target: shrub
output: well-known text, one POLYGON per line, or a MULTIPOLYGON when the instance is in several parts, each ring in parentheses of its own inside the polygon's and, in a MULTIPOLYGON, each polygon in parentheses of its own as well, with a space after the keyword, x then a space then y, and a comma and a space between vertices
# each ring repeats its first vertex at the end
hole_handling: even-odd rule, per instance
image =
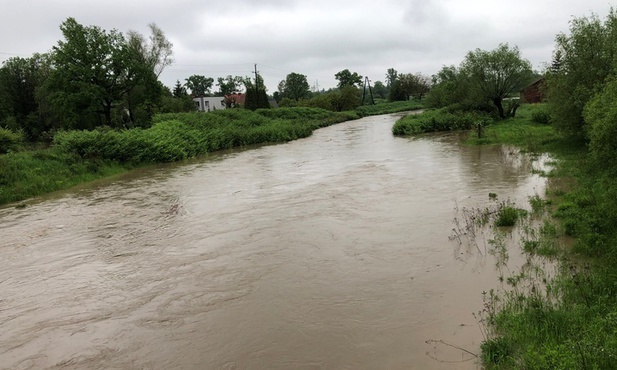
POLYGON ((497 214, 497 217, 495 221, 495 226, 514 226, 519 217, 519 210, 513 207, 507 205, 500 208, 497 214))
POLYGON ((6 129, 0 127, 0 154, 4 154, 13 151, 18 150, 22 145, 24 141, 24 137, 23 134, 14 132, 10 130, 6 129))
POLYGON ((155 117, 153 126, 148 129, 119 130, 101 129, 93 131, 68 131, 57 134, 52 145, 62 151, 75 154, 85 159, 110 160, 122 163, 135 164, 153 162, 171 162, 185 159, 216 150, 261 143, 288 141, 309 136, 315 129, 358 117, 355 113, 344 112, 338 113, 315 108, 300 107, 296 108, 246 110, 242 109, 228 109, 206 113, 200 112, 163 114, 155 117))
POLYGON ((617 96, 617 80, 612 80, 606 86, 603 91, 596 95, 586 106, 584 111, 584 115, 589 135, 589 150, 593 161, 598 167, 608 169, 613 173, 617 173, 617 160, 615 156, 617 149, 617 142, 615 138, 617 135, 617 107, 614 103, 617 96))
POLYGON ((541 124, 547 125, 551 123, 551 116, 548 110, 543 108, 535 110, 532 113, 531 120, 536 123, 541 124))
POLYGON ((398 120, 393 127, 392 131, 394 135, 409 135, 429 132, 442 131, 465 130, 471 129, 477 122, 486 120, 487 115, 475 112, 457 113, 451 113, 443 109, 438 110, 429 111, 416 115, 408 115, 398 120))

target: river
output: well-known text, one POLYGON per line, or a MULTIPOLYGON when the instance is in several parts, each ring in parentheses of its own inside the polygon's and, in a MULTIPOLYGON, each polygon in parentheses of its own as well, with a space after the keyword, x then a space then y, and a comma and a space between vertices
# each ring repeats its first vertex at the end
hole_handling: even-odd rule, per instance
POLYGON ((485 206, 491 191, 524 207, 529 196, 544 193, 545 179, 531 173, 537 161, 505 146, 461 146, 458 134, 439 134, 410 138, 393 137, 390 131, 397 115, 381 115, 343 123, 316 131, 311 137, 283 144, 219 153, 185 163, 151 167, 29 201, 26 208, 0 207, 0 369, 477 369, 479 361, 463 349, 478 354, 483 335, 474 314, 482 309, 482 292, 497 286, 497 272, 491 256, 451 241, 455 208, 485 206))

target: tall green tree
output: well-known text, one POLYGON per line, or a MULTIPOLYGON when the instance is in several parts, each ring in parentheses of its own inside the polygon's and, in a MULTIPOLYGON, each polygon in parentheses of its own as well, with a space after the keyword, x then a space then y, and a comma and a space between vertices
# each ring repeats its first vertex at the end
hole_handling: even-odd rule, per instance
POLYGON ((196 108, 192 98, 187 94, 186 90, 178 79, 174 87, 173 91, 166 87, 164 88, 159 109, 160 113, 174 113, 195 111, 196 108))
POLYGON ((333 111, 343 111, 352 110, 356 108, 362 104, 362 94, 360 90, 354 86, 350 85, 346 85, 336 91, 331 92, 326 94, 326 96, 330 101, 331 106, 333 111))
POLYGON ((430 89, 430 83, 428 78, 419 73, 415 74, 407 73, 409 74, 399 74, 397 78, 393 83, 390 92, 390 101, 404 101, 409 100, 412 96, 421 99, 430 89))
POLYGON ((397 79, 398 77, 398 71, 397 71, 393 68, 389 68, 386 73, 386 86, 388 90, 389 90, 397 79))
POLYGON ((244 79, 245 89, 246 89, 245 98, 244 108, 252 110, 263 108, 270 108, 270 104, 268 98, 263 78, 258 74, 254 82, 248 78, 244 79))
POLYGON ((583 113, 587 129, 589 140, 588 148, 589 148, 591 160, 599 167, 607 171, 613 175, 617 175, 617 157, 615 154, 617 151, 617 80, 612 76, 602 90, 589 100, 584 109, 583 113))
POLYGON ((518 91, 533 78, 533 73, 530 62, 522 58, 519 50, 516 46, 512 48, 507 44, 500 44, 497 48, 491 51, 486 51, 477 49, 468 53, 461 66, 466 72, 472 83, 479 87, 485 99, 489 100, 494 104, 498 111, 499 117, 503 118, 507 117, 503 107, 503 99, 507 97, 514 92, 518 91))
POLYGON ((335 74, 335 78, 339 81, 338 83, 338 87, 341 88, 348 86, 358 87, 362 86, 363 80, 363 76, 362 76, 355 72, 350 72, 349 69, 345 69, 335 74))
POLYGON ((164 86, 158 81, 158 77, 166 67, 173 63, 173 45, 166 37, 163 31, 155 24, 151 22, 148 26, 151 32, 148 38, 133 30, 127 32, 127 47, 125 79, 124 84, 124 108, 127 109, 131 125, 135 125, 137 120, 143 126, 148 126, 152 116, 157 107, 161 105, 164 86))
POLYGON ((284 87, 284 92, 283 96, 293 99, 297 101, 305 97, 309 94, 310 88, 306 76, 301 74, 295 73, 292 72, 286 76, 284 87))
POLYGON ((196 97, 199 96, 203 96, 209 94, 210 90, 212 87, 214 82, 213 78, 207 77, 200 75, 193 75, 185 79, 186 83, 185 82, 185 87, 191 90, 191 94, 196 97))
POLYGON ((173 97, 178 98, 183 97, 188 95, 185 86, 182 85, 179 80, 177 80, 172 92, 173 97))
POLYGON ((485 99, 481 95, 478 88, 472 85, 465 71, 453 65, 449 66, 444 66, 436 74, 432 76, 432 87, 426 98, 425 103, 428 107, 435 108, 443 107, 455 104, 459 105, 463 109, 473 109, 486 103, 485 99))
POLYGON ((382 81, 375 81, 372 90, 375 96, 376 96, 382 99, 386 99, 388 95, 388 89, 384 84, 382 81))
POLYGON ((153 72, 157 79, 165 68, 173 63, 173 44, 167 38, 164 32, 154 23, 147 25, 150 30, 150 34, 148 38, 135 31, 132 30, 127 33, 128 43, 135 51, 140 63, 153 72))
POLYGON ((96 26, 87 27, 80 24, 73 18, 69 18, 59 26, 65 39, 58 42, 58 45, 53 47, 53 62, 54 68, 48 80, 48 87, 51 92, 50 96, 56 112, 68 128, 83 129, 90 129, 98 125, 112 125, 112 110, 121 100, 126 88, 125 86, 128 54, 126 42, 122 34, 115 30, 108 32, 96 26))
POLYGON ((42 86, 49 74, 50 68, 49 56, 45 54, 35 54, 29 58, 14 57, 5 61, 0 69, 0 125, 16 130, 22 130, 29 140, 39 140, 42 134, 50 129, 50 119, 42 113, 41 109, 42 86))
POLYGON ((604 21, 594 14, 588 17, 576 18, 570 22, 570 33, 557 35, 552 67, 547 75, 547 85, 549 105, 552 117, 552 121, 556 128, 566 134, 586 138, 588 133, 583 114, 584 107, 590 99, 604 88, 608 77, 614 75, 616 71, 615 64, 617 56, 617 12, 612 8, 604 21))
POLYGON ((217 80, 217 85, 215 85, 219 87, 219 94, 224 96, 241 92, 244 81, 244 77, 236 76, 229 75, 225 78, 219 77, 217 80))

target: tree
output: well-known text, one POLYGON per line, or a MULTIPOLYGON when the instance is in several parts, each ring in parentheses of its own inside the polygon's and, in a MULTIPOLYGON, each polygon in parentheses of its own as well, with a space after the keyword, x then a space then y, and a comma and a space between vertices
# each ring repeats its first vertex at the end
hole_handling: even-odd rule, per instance
POLYGON ((263 79, 260 75, 257 75, 256 79, 254 84, 249 78, 245 78, 244 82, 246 90, 245 103, 244 108, 254 110, 261 108, 270 108, 270 105, 266 91, 265 85, 263 79))
POLYGON ((386 86, 388 90, 389 90, 397 79, 398 77, 398 73, 394 68, 390 68, 387 70, 386 77, 386 86))
POLYGON ((335 74, 335 78, 339 81, 338 86, 340 88, 347 86, 360 87, 363 81, 363 77, 355 72, 350 72, 347 68, 335 74))
POLYGON ((124 106, 128 113, 129 120, 132 127, 138 120, 141 126, 148 126, 154 111, 154 107, 160 105, 163 94, 163 86, 159 83, 158 78, 162 71, 173 62, 172 55, 173 55, 172 44, 166 37, 163 31, 156 24, 152 23, 148 25, 151 33, 148 39, 137 32, 132 30, 127 33, 127 44, 126 67, 124 86, 124 106))
POLYGON ((188 95, 185 87, 181 84, 179 80, 177 80, 172 93, 175 98, 183 97, 188 95))
POLYGON ((51 100, 55 111, 67 127, 79 129, 90 128, 103 124, 112 126, 112 109, 121 100, 126 88, 127 53, 127 45, 122 34, 115 30, 107 32, 96 26, 86 27, 80 24, 73 18, 69 18, 60 25, 64 39, 54 46, 52 59, 54 68, 47 81, 51 100))
POLYGON ((281 80, 277 86, 277 91, 280 93, 281 97, 287 97, 285 96, 286 84, 286 80, 281 80))
POLYGON ((332 107, 334 111, 343 111, 352 110, 356 108, 362 104, 361 99, 361 93, 359 89, 354 86, 350 85, 346 85, 339 89, 339 91, 335 91, 329 94, 328 96, 330 100, 332 107))
POLYGON ((151 70, 158 79, 164 68, 173 63, 173 45, 166 37, 163 31, 154 23, 148 24, 151 34, 147 41, 143 35, 131 30, 127 33, 128 39, 128 44, 136 51, 141 63, 151 70))
POLYGON ((557 35, 553 64, 547 76, 547 92, 552 121, 556 128, 567 135, 586 138, 588 134, 587 126, 583 116, 584 107, 593 96, 604 88, 608 77, 615 74, 615 58, 617 54, 617 12, 612 8, 603 23, 595 14, 589 17, 576 18, 570 22, 570 35, 562 34, 557 35))
POLYGON ((372 88, 374 95, 382 99, 386 99, 388 94, 388 88, 380 81, 375 81, 374 84, 373 88, 372 88))
POLYGON ((207 77, 200 75, 193 75, 185 79, 186 83, 185 82, 185 87, 191 90, 191 94, 196 97, 205 95, 209 93, 212 87, 214 82, 213 78, 207 77))
POLYGON ((307 96, 309 92, 310 87, 307 80, 307 77, 304 75, 291 72, 293 73, 288 74, 285 80, 284 88, 284 92, 283 96, 288 97, 297 101, 307 96))
POLYGON ((416 90, 417 80, 415 75, 410 73, 408 74, 400 74, 397 78, 393 83, 391 87, 390 96, 390 101, 405 101, 409 100, 412 95, 416 90))
POLYGON ((0 69, 0 127, 4 126, 17 131, 22 129, 29 140, 37 140, 44 132, 49 130, 49 118, 40 113, 40 106, 41 88, 49 73, 50 64, 48 55, 36 54, 29 58, 14 57, 5 61, 0 69))
POLYGON ((530 62, 522 58, 518 47, 511 48, 506 44, 500 44, 497 48, 491 51, 486 51, 478 49, 468 53, 460 68, 466 72, 472 83, 479 87, 485 99, 489 100, 494 104, 498 111, 499 117, 503 118, 507 117, 503 107, 503 99, 522 88, 532 77, 533 74, 530 62))
POLYGON ((417 99, 423 99, 424 96, 430 91, 431 87, 431 78, 427 76, 420 73, 415 74, 416 81, 416 85, 413 94, 417 99))
POLYGON ((420 100, 430 89, 430 79, 419 73, 415 74, 408 74, 399 74, 396 80, 394 81, 390 90, 389 99, 392 101, 404 101, 409 100, 412 96, 420 100))
POLYGON ((493 104, 488 101, 480 90, 479 86, 474 85, 464 69, 452 65, 450 66, 443 66, 441 70, 436 74, 432 76, 431 88, 426 97, 424 103, 427 107, 436 108, 449 106, 459 110, 468 110, 493 111, 493 104))
POLYGON ((160 107, 159 108, 161 113, 174 113, 195 111, 196 108, 192 98, 186 93, 186 90, 178 80, 177 80, 173 93, 169 88, 165 87, 162 94, 160 107))
POLYGON ((233 94, 238 93, 241 91, 244 80, 245 79, 239 76, 233 76, 229 75, 224 78, 219 77, 217 80, 217 85, 219 88, 219 93, 224 96, 233 94))
POLYGON ((614 155, 617 151, 617 142, 615 138, 617 134, 617 102, 617 81, 613 76, 600 92, 595 95, 589 101, 586 105, 583 112, 588 131, 590 157, 599 168, 603 168, 610 171, 613 175, 617 173, 617 156, 614 155))

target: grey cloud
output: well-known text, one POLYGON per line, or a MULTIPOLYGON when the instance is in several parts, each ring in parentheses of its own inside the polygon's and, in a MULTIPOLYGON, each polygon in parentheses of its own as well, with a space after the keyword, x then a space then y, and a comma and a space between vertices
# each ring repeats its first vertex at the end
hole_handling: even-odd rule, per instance
POLYGON ((319 80, 322 88, 335 85, 334 74, 347 67, 374 80, 383 80, 386 69, 392 67, 402 72, 433 74, 444 65, 460 63, 468 51, 476 48, 491 49, 504 42, 519 46, 523 55, 536 66, 549 61, 557 32, 568 30, 568 21, 574 16, 586 16, 593 10, 603 18, 610 5, 604 0, 589 0, 585 2, 565 3, 555 0, 521 0, 513 6, 495 2, 469 0, 463 3, 457 0, 385 0, 378 2, 367 0, 318 0, 310 1, 288 0, 237 0, 232 2, 187 0, 108 0, 104 2, 56 0, 3 1, 3 18, 0 24, 0 62, 13 54, 26 56, 51 49, 61 37, 58 25, 68 17, 75 17, 80 23, 125 32, 131 29, 147 34, 147 23, 156 22, 174 43, 176 64, 161 74, 162 81, 168 86, 195 73, 217 77, 229 74, 250 75, 253 63, 258 63, 271 91, 290 71, 308 75, 310 81, 319 80))

